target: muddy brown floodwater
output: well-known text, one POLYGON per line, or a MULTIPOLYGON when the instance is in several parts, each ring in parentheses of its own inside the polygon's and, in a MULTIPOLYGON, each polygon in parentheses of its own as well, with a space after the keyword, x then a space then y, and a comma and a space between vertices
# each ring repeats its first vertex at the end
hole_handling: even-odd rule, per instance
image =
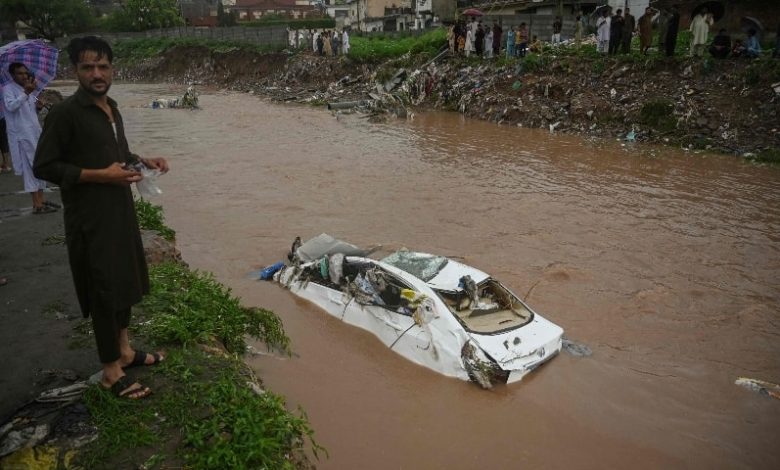
POLYGON ((136 153, 169 157, 173 171, 159 181, 165 194, 159 198, 186 260, 196 269, 210 270, 248 304, 270 308, 282 317, 296 356, 260 356, 249 360, 269 388, 286 396, 290 407, 302 406, 331 457, 318 462, 321 469, 634 468, 780 468, 780 402, 733 385, 741 375, 780 383, 780 168, 754 166, 732 157, 549 134, 544 131, 504 127, 444 113, 417 114, 412 120, 373 124, 358 115, 333 116, 321 109, 273 104, 251 95, 202 90, 200 112, 143 108, 156 96, 173 96, 183 90, 165 85, 116 85, 111 91, 124 111, 129 141, 136 153), (518 383, 483 392, 477 385, 445 377, 415 365, 390 351, 370 334, 340 322, 274 284, 248 280, 247 272, 283 259, 294 236, 311 237, 323 231, 359 245, 380 244, 460 257, 529 297, 532 307, 565 329, 567 337, 592 347, 593 356, 579 359, 564 353, 518 383))

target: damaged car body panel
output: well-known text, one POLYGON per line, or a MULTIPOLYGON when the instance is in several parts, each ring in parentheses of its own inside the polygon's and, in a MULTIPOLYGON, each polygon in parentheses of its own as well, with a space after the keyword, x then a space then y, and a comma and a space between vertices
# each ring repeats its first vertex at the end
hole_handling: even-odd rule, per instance
MULTIPOLYGON (((335 252, 339 250, 327 249, 318 257, 292 255, 297 262, 276 273, 273 278, 297 295, 317 305, 336 318, 371 332, 387 346, 411 361, 445 375, 473 381, 488 389, 495 383, 511 383, 519 380, 525 375, 560 352, 563 330, 534 312, 516 296, 484 272, 441 256, 404 251, 399 251, 381 260, 335 252)), ((349 247, 348 253, 355 253, 354 244, 328 243, 349 247)))

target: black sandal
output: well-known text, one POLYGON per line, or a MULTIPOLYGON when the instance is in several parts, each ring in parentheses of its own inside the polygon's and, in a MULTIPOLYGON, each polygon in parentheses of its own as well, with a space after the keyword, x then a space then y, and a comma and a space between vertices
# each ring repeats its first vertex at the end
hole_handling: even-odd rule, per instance
POLYGON ((151 395, 152 390, 138 382, 132 382, 126 375, 121 377, 108 389, 117 397, 133 400, 141 399, 151 395))
POLYGON ((150 353, 153 356, 154 360, 153 362, 148 364, 145 362, 147 353, 141 350, 135 350, 135 355, 131 363, 123 367, 125 369, 141 366, 152 366, 162 362, 163 356, 156 352, 150 353))

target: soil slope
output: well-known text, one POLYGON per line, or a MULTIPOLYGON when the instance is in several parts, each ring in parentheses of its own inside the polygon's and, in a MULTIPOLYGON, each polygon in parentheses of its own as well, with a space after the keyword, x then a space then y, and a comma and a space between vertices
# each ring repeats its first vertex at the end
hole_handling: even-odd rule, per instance
POLYGON ((171 48, 160 56, 131 64, 117 62, 119 79, 207 84, 264 94, 282 101, 298 101, 322 104, 329 102, 370 99, 369 93, 376 95, 377 87, 402 69, 407 70, 406 81, 390 91, 401 95, 405 103, 421 107, 456 111, 472 117, 510 125, 551 128, 556 132, 623 138, 723 151, 741 155, 761 152, 776 153, 780 144, 780 61, 768 59, 752 61, 743 59, 675 58, 624 56, 609 58, 580 55, 557 56, 548 53, 528 59, 522 63, 493 62, 447 57, 418 70, 423 58, 405 57, 377 64, 359 63, 343 57, 333 58, 318 57, 309 53, 287 54, 261 54, 240 50, 216 52, 204 47, 187 46, 171 48))

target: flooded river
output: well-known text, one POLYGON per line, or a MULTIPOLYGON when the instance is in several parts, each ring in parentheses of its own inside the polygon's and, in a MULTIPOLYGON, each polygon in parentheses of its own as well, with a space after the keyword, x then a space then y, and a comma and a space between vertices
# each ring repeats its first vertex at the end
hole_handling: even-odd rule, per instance
POLYGON ((154 110, 142 107, 158 96, 173 96, 182 89, 158 85, 115 85, 111 92, 123 108, 130 146, 139 154, 169 157, 173 171, 159 182, 165 194, 155 201, 163 205, 185 259, 195 268, 212 271, 247 304, 270 308, 282 317, 296 354, 292 357, 258 356, 249 361, 269 388, 286 396, 291 407, 302 406, 331 458, 318 462, 321 469, 624 468, 780 468, 780 402, 733 385, 740 375, 780 383, 780 169, 750 165, 732 157, 585 139, 468 120, 456 114, 420 113, 411 120, 373 124, 358 115, 334 116, 320 109, 272 104, 251 95, 201 90, 201 111, 154 110), (294 236, 311 237, 325 232, 359 245, 380 244, 459 257, 498 278, 527 299, 536 310, 565 329, 567 337, 591 347, 593 356, 580 359, 564 353, 518 383, 489 391, 421 368, 393 353, 367 332, 344 324, 275 285, 246 279, 249 271, 283 259, 294 236))

